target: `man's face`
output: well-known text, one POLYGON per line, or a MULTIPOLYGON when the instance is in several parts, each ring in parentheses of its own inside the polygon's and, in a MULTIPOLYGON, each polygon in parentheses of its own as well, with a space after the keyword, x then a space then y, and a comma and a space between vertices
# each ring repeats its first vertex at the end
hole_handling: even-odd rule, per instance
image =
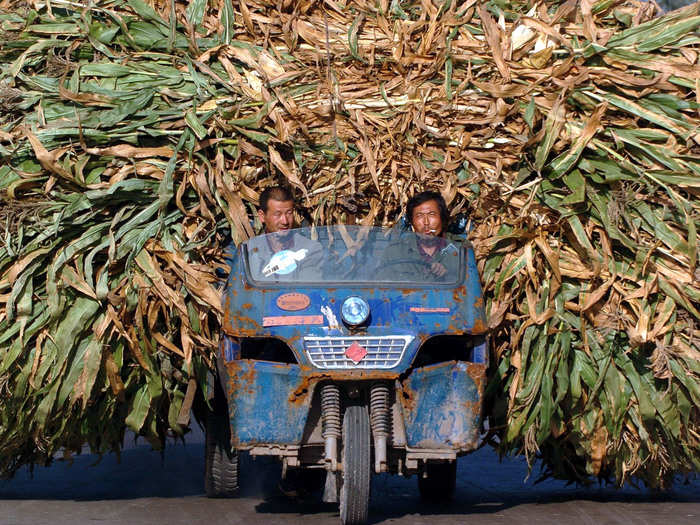
POLYGON ((258 210, 259 219, 264 224, 265 233, 271 233, 287 231, 293 227, 294 221, 294 201, 281 201, 270 199, 267 204, 267 210, 263 211, 262 209, 258 210))
POLYGON ((411 221, 412 226, 415 232, 424 235, 440 236, 443 231, 443 227, 439 205, 435 200, 429 200, 415 207, 412 214, 411 221))

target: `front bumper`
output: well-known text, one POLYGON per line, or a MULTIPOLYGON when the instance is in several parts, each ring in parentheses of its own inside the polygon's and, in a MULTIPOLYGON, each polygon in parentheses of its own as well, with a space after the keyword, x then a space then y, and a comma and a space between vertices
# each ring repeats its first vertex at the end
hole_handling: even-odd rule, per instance
POLYGON ((231 426, 232 445, 239 449, 252 449, 262 445, 297 447, 321 445, 320 414, 316 392, 318 384, 325 381, 370 384, 375 381, 388 381, 394 384, 393 415, 393 428, 390 447, 402 449, 450 450, 457 453, 472 450, 477 447, 481 418, 481 409, 485 378, 486 365, 457 361, 451 361, 412 370, 408 376, 401 378, 394 372, 379 370, 319 370, 295 365, 252 360, 236 360, 225 363, 224 386, 227 393, 231 426))

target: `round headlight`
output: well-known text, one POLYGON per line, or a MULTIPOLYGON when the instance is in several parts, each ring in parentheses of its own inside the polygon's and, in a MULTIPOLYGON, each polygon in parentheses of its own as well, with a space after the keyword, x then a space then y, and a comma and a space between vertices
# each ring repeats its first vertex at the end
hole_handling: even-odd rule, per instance
POLYGON ((344 301, 341 308, 341 315, 344 322, 349 325, 353 326, 357 326, 365 322, 369 316, 370 311, 368 303, 362 298, 355 296, 351 296, 344 301))

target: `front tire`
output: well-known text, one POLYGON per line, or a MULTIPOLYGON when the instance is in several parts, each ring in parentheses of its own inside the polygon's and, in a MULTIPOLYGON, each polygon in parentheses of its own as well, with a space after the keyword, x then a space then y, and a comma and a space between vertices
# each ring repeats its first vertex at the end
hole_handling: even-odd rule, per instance
POLYGON ((429 462, 426 466, 426 476, 420 475, 418 479, 418 486, 420 495, 422 500, 429 503, 450 502, 454 497, 456 484, 457 464, 456 460, 450 462, 432 463, 429 462))
POLYGON ((236 496, 239 489, 238 479, 239 475, 238 471, 239 464, 237 451, 231 447, 229 419, 226 403, 221 399, 223 393, 219 396, 215 396, 213 403, 213 409, 207 411, 205 430, 205 491, 208 498, 223 498, 236 496))
POLYGON ((370 443, 370 426, 368 412, 366 406, 349 406, 345 412, 343 420, 343 434, 342 471, 340 495, 340 516, 342 525, 362 525, 367 522, 369 505, 371 472, 370 443))

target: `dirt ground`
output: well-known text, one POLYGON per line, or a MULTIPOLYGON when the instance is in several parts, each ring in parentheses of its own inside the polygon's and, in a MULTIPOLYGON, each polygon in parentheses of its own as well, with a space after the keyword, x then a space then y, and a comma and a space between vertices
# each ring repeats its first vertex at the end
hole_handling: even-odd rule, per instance
MULTIPOLYGON (((138 441, 123 452, 119 463, 114 455, 99 459, 89 454, 76 457, 72 465, 60 460, 48 468, 36 468, 32 478, 26 468, 12 480, 0 481, 0 525, 123 524, 231 524, 256 522, 267 524, 339 524, 337 506, 311 501, 300 503, 287 500, 277 489, 279 465, 265 458, 243 458, 245 482, 241 498, 229 500, 210 500, 203 495, 203 437, 197 431, 187 442, 170 445, 163 455, 138 441)), ((373 477, 370 523, 431 524, 564 524, 697 525, 700 521, 700 478, 685 483, 681 480, 667 493, 656 493, 643 489, 627 488, 621 491, 605 487, 577 488, 554 480, 534 484, 533 479, 525 480, 528 468, 520 458, 500 461, 491 450, 483 449, 459 460, 456 500, 451 505, 427 506, 419 501, 416 480, 384 475, 373 477)))

